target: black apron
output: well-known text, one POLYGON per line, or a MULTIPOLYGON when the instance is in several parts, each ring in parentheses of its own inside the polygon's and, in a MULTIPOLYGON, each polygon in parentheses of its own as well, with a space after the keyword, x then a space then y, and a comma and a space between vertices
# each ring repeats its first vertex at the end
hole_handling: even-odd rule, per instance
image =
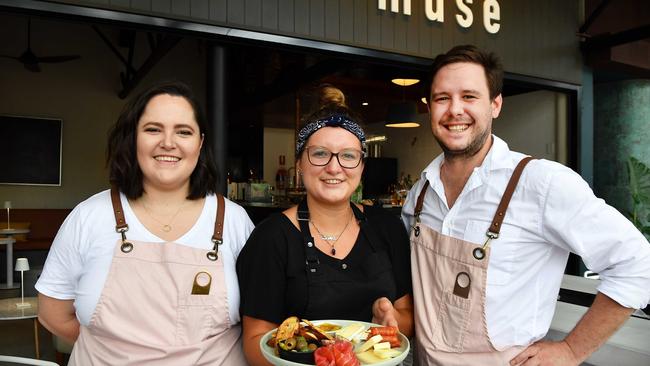
POLYGON ((307 281, 307 301, 301 317, 308 319, 337 319, 356 320, 370 322, 372 318, 372 306, 375 300, 381 297, 385 297, 394 302, 397 290, 389 254, 379 244, 378 234, 371 228, 365 215, 361 210, 351 203, 354 215, 360 226, 360 234, 354 246, 361 244, 359 238, 365 238, 371 249, 371 253, 355 265, 347 262, 355 248, 352 249, 346 258, 342 259, 333 258, 317 249, 309 228, 309 214, 306 199, 298 205, 298 220, 303 238, 307 281))

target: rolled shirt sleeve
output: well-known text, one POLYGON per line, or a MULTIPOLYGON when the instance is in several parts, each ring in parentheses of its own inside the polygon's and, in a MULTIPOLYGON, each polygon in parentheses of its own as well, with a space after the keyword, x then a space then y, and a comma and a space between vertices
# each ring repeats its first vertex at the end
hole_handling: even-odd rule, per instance
POLYGON ((584 180, 577 174, 567 168, 559 169, 549 176, 548 191, 543 209, 542 232, 549 242, 581 256, 587 267, 600 275, 601 281, 598 290, 625 307, 638 309, 646 306, 650 300, 650 244, 628 219, 614 208, 606 204, 604 200, 597 198, 584 180))

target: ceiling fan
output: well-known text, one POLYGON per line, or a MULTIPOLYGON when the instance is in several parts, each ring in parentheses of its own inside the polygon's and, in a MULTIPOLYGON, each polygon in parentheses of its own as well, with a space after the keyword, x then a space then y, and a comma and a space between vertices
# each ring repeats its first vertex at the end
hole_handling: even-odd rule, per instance
POLYGON ((13 59, 22 63, 27 70, 34 72, 40 72, 41 70, 39 63, 57 63, 69 61, 81 58, 80 55, 47 56, 43 57, 36 56, 31 49, 31 19, 28 19, 27 28, 27 48, 21 55, 17 57, 5 55, 0 55, 0 57, 13 59))

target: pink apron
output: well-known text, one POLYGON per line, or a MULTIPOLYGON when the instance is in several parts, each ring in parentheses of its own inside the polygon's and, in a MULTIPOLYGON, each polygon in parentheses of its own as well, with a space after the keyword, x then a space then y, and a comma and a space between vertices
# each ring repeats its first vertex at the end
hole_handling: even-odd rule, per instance
POLYGON ((497 238, 510 200, 524 167, 532 159, 528 156, 518 164, 509 182, 487 234, 487 240, 483 246, 459 239, 443 235, 422 224, 419 219, 429 182, 426 183, 419 194, 414 213, 415 221, 411 234, 411 255, 415 312, 416 352, 419 365, 436 365, 453 366, 476 365, 508 365, 509 361, 522 351, 525 347, 518 346, 497 350, 489 339, 485 314, 486 280, 490 254, 489 241, 497 238))
POLYGON ((222 196, 218 194, 218 210, 213 239, 214 247, 212 252, 169 242, 163 244, 132 241, 127 241, 125 234, 128 230, 117 190, 112 188, 111 195, 117 224, 116 229, 123 236, 117 243, 109 273, 96 308, 88 326, 81 326, 80 333, 72 352, 69 365, 157 365, 246 365, 241 345, 241 327, 230 323, 223 260, 218 254, 218 246, 222 241, 225 202, 222 196))

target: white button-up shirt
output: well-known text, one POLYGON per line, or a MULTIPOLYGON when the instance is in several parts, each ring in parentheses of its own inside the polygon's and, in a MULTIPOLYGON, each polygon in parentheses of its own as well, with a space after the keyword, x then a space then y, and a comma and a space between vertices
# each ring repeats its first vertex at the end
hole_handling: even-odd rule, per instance
MULTIPOLYGON (((575 172, 558 163, 545 160, 533 160, 525 168, 508 208, 498 239, 490 241, 491 253, 487 271, 486 314, 488 333, 493 344, 499 349, 515 345, 527 345, 542 338, 550 326, 569 251, 580 255, 588 268, 600 274, 601 282, 598 290, 625 307, 642 309, 650 300, 650 245, 633 224, 616 210, 594 195, 586 182, 575 172)), ((503 140, 494 136, 493 145, 480 167, 475 168, 452 208, 448 207, 443 185, 439 175, 443 156, 439 156, 423 171, 419 180, 410 191, 402 211, 402 217, 408 229, 412 228, 415 203, 425 181, 430 181, 420 218, 422 223, 442 234, 478 244, 485 243, 488 228, 514 169, 525 155, 511 151, 503 140)))

